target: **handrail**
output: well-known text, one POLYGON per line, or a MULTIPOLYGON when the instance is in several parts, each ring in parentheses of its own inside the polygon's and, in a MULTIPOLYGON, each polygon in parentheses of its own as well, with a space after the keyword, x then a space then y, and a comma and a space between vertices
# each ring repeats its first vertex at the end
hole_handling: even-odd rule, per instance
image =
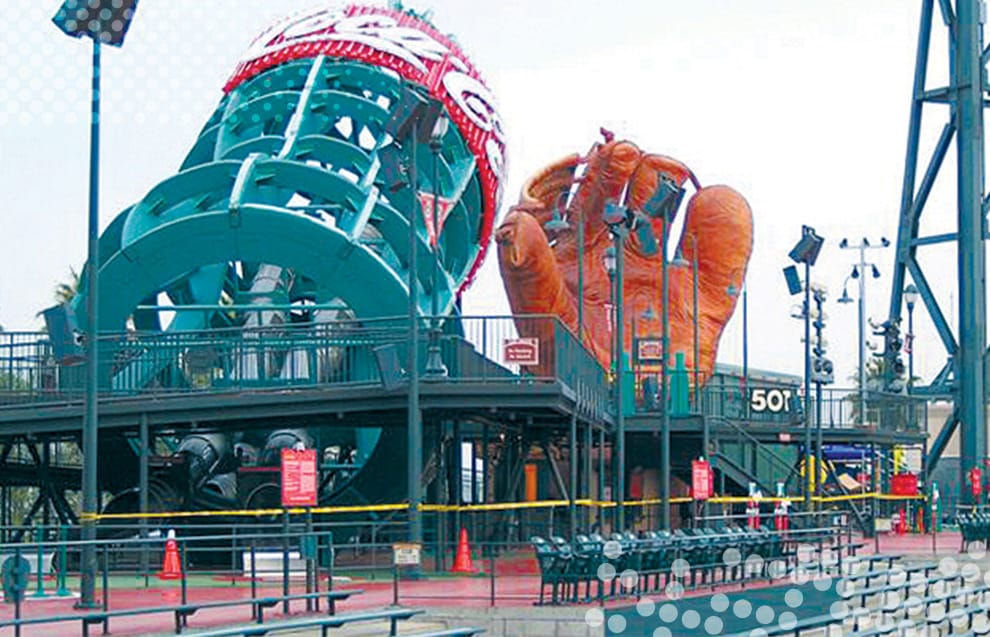
MULTIPOLYGON (((787 470, 787 479, 796 470, 795 466, 784 459, 771 449, 762 443, 736 423, 721 416, 704 416, 721 424, 726 424, 738 434, 747 439, 748 442, 755 444, 757 449, 768 455, 778 464, 787 470)), ((721 444, 720 437, 716 434, 715 438, 716 444, 721 444)))

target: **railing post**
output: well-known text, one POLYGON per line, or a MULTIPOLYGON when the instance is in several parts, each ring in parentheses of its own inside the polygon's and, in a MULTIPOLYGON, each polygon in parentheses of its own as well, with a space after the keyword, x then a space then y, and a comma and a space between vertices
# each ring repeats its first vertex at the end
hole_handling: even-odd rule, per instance
MULTIPOLYGON (((251 600, 257 600, 257 587, 256 564, 256 539, 252 536, 250 547, 250 572, 251 600)), ((252 604, 252 619, 258 619, 258 608, 256 604, 252 604)))
POLYGON ((289 523, 290 515, 287 509, 283 515, 283 561, 282 565, 283 583, 282 589, 283 595, 283 613, 288 614, 290 605, 288 597, 290 593, 289 584, 289 523))
POLYGON ((44 589, 44 527, 38 527, 35 533, 35 537, 37 544, 37 563, 36 574, 37 578, 36 587, 36 591, 33 598, 44 598, 48 597, 44 589))

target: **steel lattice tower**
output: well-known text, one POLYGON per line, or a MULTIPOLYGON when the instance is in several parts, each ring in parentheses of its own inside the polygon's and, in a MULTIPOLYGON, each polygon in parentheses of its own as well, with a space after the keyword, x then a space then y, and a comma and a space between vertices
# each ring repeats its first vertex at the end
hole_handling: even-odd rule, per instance
MULTIPOLYGON (((983 26, 986 8, 982 0, 938 0, 938 7, 947 32, 949 47, 949 86, 930 89, 926 85, 935 0, 922 0, 920 25, 891 300, 889 316, 892 321, 899 321, 906 273, 914 281, 948 355, 948 362, 927 387, 914 387, 915 394, 952 395, 955 408, 930 449, 926 470, 929 476, 956 428, 960 429, 961 485, 965 485, 965 473, 986 457, 985 369, 986 334, 985 231, 984 216, 990 201, 985 195, 985 170, 983 113, 987 83, 985 68, 990 52, 983 49, 983 26), (958 340, 950 327, 917 260, 918 247, 948 242, 956 243, 958 254, 958 340), (954 140, 957 153, 957 232, 919 237, 919 221, 944 159, 954 140), (949 105, 949 115, 917 186, 916 178, 919 167, 919 139, 926 105, 949 105)), ((963 498, 970 499, 969 489, 963 489, 963 498)))

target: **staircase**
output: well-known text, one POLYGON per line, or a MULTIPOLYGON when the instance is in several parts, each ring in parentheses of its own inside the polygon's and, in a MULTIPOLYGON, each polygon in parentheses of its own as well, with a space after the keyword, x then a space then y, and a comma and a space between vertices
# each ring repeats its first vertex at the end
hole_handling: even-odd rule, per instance
POLYGON ((736 492, 748 493, 749 483, 754 482, 765 496, 776 495, 776 483, 784 482, 786 494, 791 479, 796 473, 795 463, 786 459, 758 440, 737 424, 726 419, 711 416, 710 421, 714 448, 713 457, 716 470, 721 472, 725 478, 737 486, 736 492), (729 433, 717 433, 728 428, 729 433))
MULTIPOLYGON (((783 481, 785 495, 795 495, 801 490, 801 476, 798 462, 787 460, 768 446, 760 442, 736 423, 722 418, 709 418, 713 434, 715 469, 721 472, 724 477, 735 484, 737 493, 748 493, 749 482, 754 482, 764 495, 776 495, 776 484, 783 481)), ((852 499, 843 501, 842 506, 850 511, 853 519, 861 531, 868 535, 872 532, 870 517, 863 508, 852 499)), ((828 469, 827 483, 837 487, 841 495, 851 495, 833 473, 830 463, 824 463, 828 469)))

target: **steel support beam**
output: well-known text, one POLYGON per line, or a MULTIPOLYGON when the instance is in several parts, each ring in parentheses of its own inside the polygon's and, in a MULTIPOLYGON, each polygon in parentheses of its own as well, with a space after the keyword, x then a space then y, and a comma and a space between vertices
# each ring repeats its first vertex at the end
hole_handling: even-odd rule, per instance
MULTIPOLYGON (((985 215, 987 211, 983 110, 988 105, 984 97, 986 52, 983 47, 983 3, 979 0, 937 0, 942 20, 947 27, 949 48, 949 86, 926 91, 927 69, 932 32, 935 0, 922 0, 904 177, 902 189, 896 257, 889 314, 890 320, 900 320, 905 276, 910 273, 947 353, 949 362, 929 387, 912 387, 912 394, 933 395, 951 391, 955 408, 930 449, 924 468, 930 476, 948 441, 958 426, 960 433, 961 469, 960 484, 965 484, 964 473, 986 457, 985 357, 986 351, 985 215), (958 333, 953 333, 917 260, 917 247, 954 241, 957 247, 958 310, 958 333), (957 231, 919 238, 919 220, 953 138, 956 143, 957 231), (949 103, 950 115, 935 146, 920 185, 915 191, 924 103, 949 103)), ((969 491, 963 490, 963 498, 970 499, 969 491)))
MULTIPOLYGON (((983 100, 984 70, 981 63, 982 49, 982 3, 978 0, 958 0, 956 28, 956 115, 958 123, 957 175, 958 185, 958 226, 959 344, 955 377, 958 394, 957 410, 960 424, 960 484, 965 484, 965 476, 969 469, 981 464, 986 455, 986 427, 984 355, 986 348, 986 297, 983 201, 984 193, 984 145, 983 100)), ((971 491, 963 489, 967 501, 972 501, 971 491)))

